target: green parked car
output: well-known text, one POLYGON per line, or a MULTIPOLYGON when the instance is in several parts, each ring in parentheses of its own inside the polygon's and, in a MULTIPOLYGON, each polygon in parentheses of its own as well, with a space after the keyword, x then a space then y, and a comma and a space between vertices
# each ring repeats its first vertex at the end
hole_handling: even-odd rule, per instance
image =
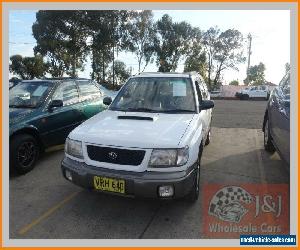
POLYGON ((68 135, 73 129, 84 121, 106 108, 103 103, 103 95, 100 90, 94 83, 87 79, 67 79, 33 80, 23 81, 9 91, 9 125, 10 147, 10 168, 20 174, 25 174, 34 168, 35 163, 39 156, 46 148, 56 145, 63 144, 68 135))

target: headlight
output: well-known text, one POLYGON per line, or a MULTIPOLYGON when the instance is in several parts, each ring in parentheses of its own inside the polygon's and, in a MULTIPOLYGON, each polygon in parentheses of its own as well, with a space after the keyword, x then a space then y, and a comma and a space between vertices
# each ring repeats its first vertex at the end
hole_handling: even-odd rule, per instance
POLYGON ((184 147, 186 148, 176 149, 153 149, 150 159, 149 164, 150 167, 164 167, 177 166, 181 166, 185 164, 188 160, 188 147, 184 147))
POLYGON ((74 157, 81 159, 83 159, 82 148, 82 142, 80 141, 78 141, 67 138, 66 140, 65 147, 65 153, 74 157))

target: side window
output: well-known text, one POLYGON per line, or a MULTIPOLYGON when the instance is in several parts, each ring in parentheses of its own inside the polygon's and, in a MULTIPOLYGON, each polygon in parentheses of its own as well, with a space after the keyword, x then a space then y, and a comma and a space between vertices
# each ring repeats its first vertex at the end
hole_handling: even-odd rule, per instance
POLYGON ((95 98, 99 98, 101 96, 101 92, 100 92, 99 88, 96 87, 92 82, 88 81, 77 81, 80 93, 80 97, 81 101, 95 98))
POLYGON ((284 97, 284 99, 290 99, 290 75, 288 75, 285 79, 285 80, 280 87, 284 97))
POLYGON ((78 90, 76 84, 72 81, 66 81, 68 82, 64 82, 58 87, 53 95, 52 100, 62 100, 63 102, 63 106, 72 105, 70 104, 78 103, 79 101, 79 97, 78 90))
POLYGON ((199 105, 202 101, 202 96, 201 91, 199 85, 199 84, 196 80, 195 83, 198 99, 199 103, 199 105))
POLYGON ((196 82, 199 87, 201 93, 202 99, 203 100, 207 100, 208 96, 208 94, 204 85, 203 86, 203 82, 199 79, 198 78, 196 82))

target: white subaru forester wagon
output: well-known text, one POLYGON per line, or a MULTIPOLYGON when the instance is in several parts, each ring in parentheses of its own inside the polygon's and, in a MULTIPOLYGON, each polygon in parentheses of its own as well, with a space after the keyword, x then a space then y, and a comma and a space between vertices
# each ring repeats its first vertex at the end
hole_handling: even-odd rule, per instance
POLYGON ((67 138, 65 146, 65 156, 61 164, 63 176, 68 180, 83 187, 100 191, 134 197, 169 198, 176 198, 185 197, 193 201, 197 200, 199 195, 200 161, 204 145, 210 143, 210 137, 213 102, 210 98, 206 85, 198 73, 143 73, 129 78, 113 101, 109 96, 103 99, 104 104, 109 105, 107 110, 96 115, 83 123, 72 131, 67 138))

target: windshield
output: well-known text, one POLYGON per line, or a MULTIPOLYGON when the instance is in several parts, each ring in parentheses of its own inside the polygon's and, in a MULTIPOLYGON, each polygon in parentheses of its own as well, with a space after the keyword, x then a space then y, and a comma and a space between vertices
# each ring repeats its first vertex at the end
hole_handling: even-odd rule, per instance
POLYGON ((9 95, 9 106, 15 108, 35 108, 39 106, 43 101, 49 92, 53 85, 53 83, 51 82, 22 82, 20 83, 10 90, 9 95))
POLYGON ((146 112, 195 112, 195 102, 193 92, 192 84, 189 78, 169 77, 139 77, 131 79, 126 83, 112 103, 110 107, 111 110, 146 112))

